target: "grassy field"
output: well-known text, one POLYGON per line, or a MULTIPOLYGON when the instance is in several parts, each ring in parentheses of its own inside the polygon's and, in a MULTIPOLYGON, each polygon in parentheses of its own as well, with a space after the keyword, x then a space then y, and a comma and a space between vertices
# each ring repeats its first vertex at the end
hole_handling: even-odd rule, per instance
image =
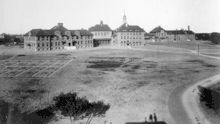
POLYGON ((181 48, 197 51, 198 49, 198 42, 199 44, 199 48, 201 52, 220 52, 220 48, 219 45, 215 45, 213 44, 209 41, 182 41, 180 42, 161 42, 149 43, 152 45, 157 45, 171 47, 181 48))
POLYGON ((14 56, 12 55, 0 55, 0 61, 3 60, 9 59, 10 58, 14 56))
MULTIPOLYGON (((13 61, 17 60, 24 61, 28 60, 32 62, 39 61, 63 59, 67 59, 74 58, 69 63, 58 70, 49 77, 44 77, 38 78, 49 93, 44 95, 43 101, 50 101, 53 96, 55 96, 61 92, 75 91, 81 96, 86 96, 90 101, 101 100, 106 103, 110 103, 110 110, 106 112, 106 117, 100 118, 95 118, 91 123, 103 123, 107 120, 107 123, 122 124, 126 122, 143 122, 145 117, 149 118, 149 114, 156 113, 159 121, 164 121, 169 124, 176 124, 169 113, 168 106, 168 102, 169 96, 174 89, 182 85, 188 85, 219 72, 220 68, 220 64, 219 61, 203 58, 197 55, 182 54, 174 53, 169 53, 145 51, 118 49, 97 49, 93 50, 78 51, 59 54, 32 55, 18 57, 14 57, 13 61)), ((14 78, 0 77, 0 82, 1 86, 0 93, 2 95, 9 89, 15 89, 22 84, 26 83, 26 78, 16 77, 14 78)), ((53 123, 69 124, 68 118, 53 123)), ((39 100, 35 100, 33 102, 39 102, 39 100)), ((32 104, 36 106, 39 104, 32 104)))

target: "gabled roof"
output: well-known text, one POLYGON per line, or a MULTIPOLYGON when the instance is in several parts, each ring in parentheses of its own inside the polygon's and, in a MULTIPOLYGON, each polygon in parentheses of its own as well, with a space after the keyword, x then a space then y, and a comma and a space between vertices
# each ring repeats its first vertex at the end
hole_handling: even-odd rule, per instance
POLYGON ((57 25, 58 26, 55 26, 49 30, 63 31, 67 31, 68 29, 65 28, 65 27, 57 25))
POLYGON ((190 30, 166 30, 167 34, 194 34, 194 32, 190 30))
POLYGON ((77 31, 81 34, 79 35, 88 36, 92 36, 93 34, 87 30, 83 29, 78 29, 80 30, 68 30, 70 31, 72 35, 76 35, 75 32, 77 31))
POLYGON ((162 30, 166 31, 161 27, 159 26, 150 31, 150 33, 156 33, 161 31, 162 30))
POLYGON ((25 36, 29 36, 29 33, 31 33, 31 36, 38 36, 39 31, 41 34, 43 32, 42 29, 32 29, 32 30, 28 32, 25 34, 23 35, 25 36))
POLYGON ((117 32, 145 32, 143 29, 138 26, 134 25, 129 25, 126 23, 124 23, 124 24, 120 26, 117 30, 117 32))
POLYGON ((1 33, 3 34, 0 34, 2 36, 8 35, 5 33, 1 33))
POLYGON ((189 30, 185 31, 188 33, 186 34, 195 34, 193 31, 189 30))
POLYGON ((88 35, 93 35, 93 34, 86 30, 68 30, 67 28, 63 27, 62 23, 58 23, 58 25, 53 27, 54 28, 48 29, 33 29, 25 34, 23 35, 25 36, 29 36, 29 33, 31 33, 31 36, 53 36, 55 35, 55 31, 60 31, 61 35, 66 35, 65 31, 66 33, 66 31, 70 31, 71 36, 72 35, 76 35, 75 32, 75 31, 79 31, 80 33, 80 35, 85 35, 83 36, 88 35))
POLYGON ((106 24, 103 24, 102 20, 100 24, 95 24, 97 25, 93 26, 90 28, 89 29, 90 32, 95 31, 112 31, 110 27, 106 24))

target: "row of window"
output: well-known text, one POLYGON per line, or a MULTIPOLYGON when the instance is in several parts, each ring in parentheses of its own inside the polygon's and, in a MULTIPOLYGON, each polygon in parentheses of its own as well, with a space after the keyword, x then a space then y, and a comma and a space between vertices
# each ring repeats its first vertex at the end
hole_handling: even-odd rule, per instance
POLYGON ((141 35, 141 32, 121 32, 121 35, 141 35))
POLYGON ((109 32, 96 32, 95 31, 94 36, 105 36, 109 34, 109 32))
POLYGON ((122 37, 124 36, 121 36, 121 39, 137 39, 141 39, 141 37, 131 37, 129 38, 129 36, 125 37, 127 36, 122 37))
POLYGON ((100 44, 109 44, 111 42, 109 41, 99 41, 100 44))
MULTIPOLYGON (((80 45, 75 47, 79 48, 89 48, 94 46, 92 45, 80 45)), ((55 48, 51 48, 51 50, 55 50, 64 49, 64 47, 53 47, 55 48)), ((37 49, 37 51, 41 51, 50 50, 50 48, 44 48, 40 49, 37 49)))
MULTIPOLYGON (((55 46, 65 45, 65 42, 54 42, 50 45, 55 46)), ((43 46, 41 47, 48 46, 49 46, 49 42, 43 43, 45 42, 41 43, 38 43, 38 47, 43 46)), ((94 42, 90 41, 85 41, 85 44, 91 44, 94 42)), ((79 41, 76 43, 81 44, 79 43, 83 44, 83 41, 79 42, 79 41)), ((35 43, 33 43, 33 46, 35 46, 35 43)))
POLYGON ((121 44, 128 44, 126 43, 135 44, 140 44, 141 46, 141 42, 133 42, 121 41, 121 44))
MULTIPOLYGON (((92 39, 92 36, 83 36, 79 38, 78 36, 69 37, 67 36, 60 37, 56 36, 52 37, 37 37, 37 41, 46 40, 50 40, 50 38, 53 40, 63 40, 76 39, 92 39)), ((36 37, 24 37, 24 40, 35 40, 36 37)))
MULTIPOLYGON (((92 36, 84 36, 80 37, 76 36, 71 37, 65 36, 61 37, 55 36, 51 39, 54 40, 63 40, 76 39, 92 39, 92 36)), ((37 37, 38 41, 43 40, 49 40, 50 37, 38 37, 38 39, 37 37)))

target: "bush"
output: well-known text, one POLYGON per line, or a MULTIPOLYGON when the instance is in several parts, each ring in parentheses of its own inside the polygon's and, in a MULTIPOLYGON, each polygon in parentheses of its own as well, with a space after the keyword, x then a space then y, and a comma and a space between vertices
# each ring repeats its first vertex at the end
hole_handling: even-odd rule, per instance
POLYGON ((212 32, 209 38, 212 43, 216 44, 220 44, 220 33, 213 32, 213 34, 212 32))
POLYGON ((220 103, 220 98, 219 100, 220 96, 220 93, 216 91, 209 88, 204 87, 200 86, 198 86, 198 88, 200 92, 200 101, 204 103, 205 103, 206 107, 215 111, 219 111, 220 103))

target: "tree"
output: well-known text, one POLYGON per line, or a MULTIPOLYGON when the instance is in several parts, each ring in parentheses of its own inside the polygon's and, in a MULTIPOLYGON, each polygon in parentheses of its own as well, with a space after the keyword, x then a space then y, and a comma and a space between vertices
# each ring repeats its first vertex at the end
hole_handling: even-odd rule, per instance
POLYGON ((220 44, 220 33, 213 32, 213 34, 212 32, 209 38, 212 43, 216 44, 220 44))
POLYGON ((55 105, 57 108, 57 110, 61 111, 61 114, 65 116, 68 116, 70 120, 71 124, 75 123, 75 121, 81 119, 89 117, 88 118, 86 124, 88 124, 92 121, 93 117, 98 116, 104 116, 106 112, 110 107, 110 105, 105 105, 102 101, 94 102, 91 103, 84 97, 81 98, 76 95, 78 94, 74 92, 72 93, 70 92, 66 94, 62 93, 58 96, 54 97, 53 100, 55 101, 55 105))
POLYGON ((66 94, 62 93, 58 96, 54 97, 55 105, 58 109, 59 110, 60 110, 62 115, 67 116, 71 119, 70 120, 71 124, 75 123, 75 121, 81 118, 83 118, 89 106, 89 104, 88 100, 83 97, 83 98, 78 97, 76 93, 72 93, 70 92, 66 94))
POLYGON ((86 124, 90 124, 93 118, 93 117, 98 116, 104 116, 106 112, 110 107, 110 105, 109 104, 105 105, 102 101, 97 101, 99 102, 95 102, 91 103, 90 107, 87 113, 88 118, 86 124))

